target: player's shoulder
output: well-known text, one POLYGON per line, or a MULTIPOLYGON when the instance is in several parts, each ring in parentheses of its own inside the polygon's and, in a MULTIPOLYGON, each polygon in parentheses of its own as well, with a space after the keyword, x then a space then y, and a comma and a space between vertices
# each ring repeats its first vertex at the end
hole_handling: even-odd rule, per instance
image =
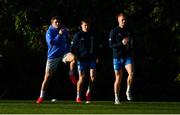
POLYGON ((73 37, 74 39, 78 39, 81 38, 82 34, 81 31, 79 31, 75 33, 73 37))
POLYGON ((74 36, 77 37, 81 34, 80 31, 79 31, 75 33, 74 36))
POLYGON ((82 33, 83 32, 80 31, 76 32, 76 35, 81 35, 82 33))
POLYGON ((114 27, 111 31, 115 31, 113 32, 118 31, 120 30, 119 26, 114 27))
POLYGON ((110 32, 112 34, 118 32, 119 30, 118 26, 117 26, 113 28, 112 28, 110 32))

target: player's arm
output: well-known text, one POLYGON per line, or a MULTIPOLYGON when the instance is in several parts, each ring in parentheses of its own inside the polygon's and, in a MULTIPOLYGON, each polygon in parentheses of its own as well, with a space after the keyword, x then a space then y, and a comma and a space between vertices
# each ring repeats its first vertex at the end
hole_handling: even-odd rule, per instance
POLYGON ((62 35, 58 34, 55 36, 52 35, 54 34, 50 31, 48 31, 46 35, 46 39, 47 43, 53 46, 54 45, 60 44, 62 40, 64 37, 62 35))
POLYGON ((76 52, 78 44, 78 34, 75 34, 73 37, 72 42, 71 40, 70 51, 75 54, 76 54, 76 52))
POLYGON ((115 40, 116 36, 114 31, 113 30, 110 32, 109 39, 109 47, 112 48, 117 48, 122 46, 123 45, 121 41, 118 42, 115 40))

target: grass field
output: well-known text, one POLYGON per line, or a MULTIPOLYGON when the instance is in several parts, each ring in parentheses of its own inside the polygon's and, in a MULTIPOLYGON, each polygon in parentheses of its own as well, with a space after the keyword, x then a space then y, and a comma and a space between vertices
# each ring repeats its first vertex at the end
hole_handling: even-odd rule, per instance
POLYGON ((123 101, 122 104, 118 105, 114 105, 112 101, 95 101, 89 104, 83 103, 79 104, 74 102, 75 101, 58 101, 56 102, 44 101, 44 103, 39 105, 34 102, 36 101, 28 100, 0 100, 0 114, 132 114, 130 113, 137 114, 180 114, 180 102, 131 102, 123 101))

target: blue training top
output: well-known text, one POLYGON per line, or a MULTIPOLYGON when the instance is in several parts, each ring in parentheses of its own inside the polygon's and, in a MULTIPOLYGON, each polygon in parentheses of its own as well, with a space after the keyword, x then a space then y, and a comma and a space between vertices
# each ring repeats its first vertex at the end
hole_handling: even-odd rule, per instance
POLYGON ((50 25, 46 33, 46 42, 48 47, 47 58, 49 59, 53 59, 59 57, 63 55, 69 51, 68 42, 68 31, 65 29, 62 35, 59 34, 59 30, 55 28, 51 25, 50 25))

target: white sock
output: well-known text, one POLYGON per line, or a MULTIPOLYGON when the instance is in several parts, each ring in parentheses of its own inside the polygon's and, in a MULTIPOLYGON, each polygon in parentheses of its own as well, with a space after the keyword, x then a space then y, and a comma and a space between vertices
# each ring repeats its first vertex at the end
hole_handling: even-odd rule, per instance
POLYGON ((43 98, 44 98, 45 92, 46 91, 41 90, 40 93, 40 97, 43 98))
POLYGON ((77 92, 77 98, 80 98, 80 92, 77 92))
POLYGON ((116 92, 115 95, 115 100, 119 100, 119 96, 116 92))
POLYGON ((90 93, 90 86, 88 86, 88 88, 86 92, 87 94, 90 93))
POLYGON ((130 85, 127 85, 127 89, 126 92, 129 93, 130 91, 130 85))

